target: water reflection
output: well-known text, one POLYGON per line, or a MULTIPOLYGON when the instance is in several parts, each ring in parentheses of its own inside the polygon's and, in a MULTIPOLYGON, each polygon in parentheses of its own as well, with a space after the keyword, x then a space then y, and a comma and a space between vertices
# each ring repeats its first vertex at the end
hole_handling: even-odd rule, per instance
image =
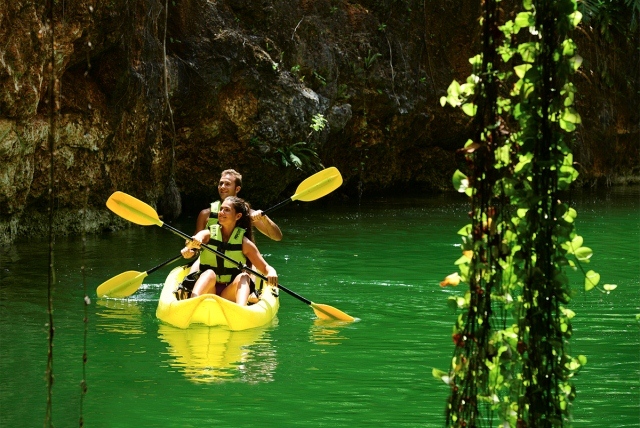
POLYGON ((96 314, 99 321, 96 322, 97 327, 103 328, 108 331, 123 334, 140 336, 144 334, 141 312, 137 302, 133 300, 109 299, 97 299, 96 304, 97 310, 96 314))
POLYGON ((181 371, 187 379, 195 383, 215 383, 231 381, 251 383, 271 382, 277 365, 276 353, 272 343, 271 332, 273 324, 248 330, 234 331, 219 327, 210 327, 202 325, 193 325, 186 329, 181 329, 165 324, 160 324, 158 328, 158 337, 168 344, 169 365, 181 371))
POLYGON ((310 340, 319 345, 338 345, 349 338, 341 334, 341 329, 346 326, 353 323, 333 320, 325 320, 317 318, 311 327, 310 332, 310 340))

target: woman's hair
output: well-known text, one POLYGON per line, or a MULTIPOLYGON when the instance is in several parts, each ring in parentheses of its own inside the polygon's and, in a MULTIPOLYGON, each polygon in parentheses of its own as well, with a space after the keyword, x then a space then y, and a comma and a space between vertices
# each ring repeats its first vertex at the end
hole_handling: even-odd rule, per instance
POLYGON ((254 242, 251 218, 249 214, 250 210, 250 204, 243 199, 236 196, 228 196, 224 201, 229 201, 233 207, 236 213, 241 213, 242 215, 240 219, 236 222, 236 227, 240 227, 246 230, 245 235, 248 239, 254 242))

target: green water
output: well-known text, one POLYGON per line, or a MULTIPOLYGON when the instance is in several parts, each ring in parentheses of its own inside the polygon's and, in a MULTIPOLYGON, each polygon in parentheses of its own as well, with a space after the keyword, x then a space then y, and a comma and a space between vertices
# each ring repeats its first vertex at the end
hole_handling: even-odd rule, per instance
MULTIPOLYGON (((88 427, 366 427, 376 425, 391 427, 442 426, 447 387, 430 375, 433 367, 447 370, 453 348, 451 336, 455 315, 446 305, 447 296, 461 290, 439 287, 439 282, 454 270, 453 262, 459 257, 457 230, 466 223, 467 201, 450 196, 388 199, 333 206, 319 202, 295 204, 273 214, 286 236, 279 244, 263 238, 257 242, 285 286, 315 302, 329 304, 362 320, 351 324, 319 323, 309 306, 282 293, 280 311, 274 324, 260 329, 234 333, 214 328, 175 329, 158 323, 154 311, 167 268, 148 276, 143 287, 128 300, 97 300, 95 294, 96 285, 125 270, 145 271, 177 254, 183 241, 162 228, 135 226, 125 231, 88 237, 84 249, 80 238, 58 238, 55 247, 56 285, 54 295, 54 356, 53 421, 56 427, 77 427, 81 412, 88 427), (89 290, 86 379, 88 391, 81 403, 80 383, 83 377, 84 322, 83 285, 89 290), (80 267, 87 266, 84 280, 80 267)), ((577 313, 570 353, 587 355, 589 363, 577 378, 578 396, 573 409, 575 427, 638 427, 640 423, 640 329, 634 315, 640 312, 640 188, 624 188, 605 193, 574 194, 579 231, 595 253, 590 267, 600 272, 605 282, 619 284, 612 294, 577 292, 571 306, 577 313)), ((45 379, 47 347, 47 243, 33 239, 0 251, 0 427, 38 427, 44 423, 47 394, 45 379)), ((173 225, 191 234, 193 219, 184 219, 173 225)), ((579 291, 582 281, 576 275, 575 288, 579 291)))

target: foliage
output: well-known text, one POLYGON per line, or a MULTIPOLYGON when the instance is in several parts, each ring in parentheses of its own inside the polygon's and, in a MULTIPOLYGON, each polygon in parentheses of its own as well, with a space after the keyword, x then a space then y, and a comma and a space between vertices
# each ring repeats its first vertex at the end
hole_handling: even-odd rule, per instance
POLYGON ((585 291, 596 287, 605 293, 616 288, 611 283, 598 288, 600 276, 592 270, 585 272, 582 265, 589 263, 592 253, 575 229, 576 210, 561 200, 561 192, 568 189, 578 176, 567 137, 582 122, 573 105, 576 89, 569 79, 582 63, 575 44, 568 36, 582 18, 575 0, 522 0, 522 8, 513 19, 500 23, 498 0, 486 0, 483 4, 483 52, 470 59, 473 71, 464 83, 452 82, 441 102, 461 109, 474 120, 474 135, 459 152, 466 162, 467 172, 457 171, 453 178, 454 187, 471 198, 471 222, 458 231, 462 238, 462 256, 455 262, 459 271, 446 277, 441 286, 464 284, 469 287, 463 294, 449 297, 450 306, 460 310, 452 337, 455 345, 451 368, 446 372, 434 369, 433 374, 451 387, 447 408, 447 424, 454 427, 491 425, 496 415, 500 426, 523 427, 563 426, 570 416, 570 404, 576 393, 571 379, 586 362, 586 357, 568 355, 567 345, 572 333, 571 320, 576 314, 567 307, 572 293, 565 269, 583 269, 585 291))
POLYGON ((318 113, 312 117, 312 122, 310 126, 315 132, 319 132, 325 128, 328 122, 326 118, 320 113, 318 113))
MULTIPOLYGON (((302 171, 317 171, 325 167, 322 164, 319 156, 312 144, 302 141, 290 145, 278 148, 273 151, 274 156, 263 158, 263 161, 278 166, 290 167, 292 166, 302 171)), ((317 113, 312 118, 310 126, 312 130, 307 136, 307 138, 311 137, 313 133, 322 131, 328 123, 327 119, 321 113, 317 113)), ((262 151, 267 151, 266 144, 256 137, 251 139, 251 145, 262 151)))
POLYGON ((316 170, 321 169, 322 166, 317 152, 308 146, 306 142, 298 142, 288 146, 276 149, 275 153, 280 157, 281 164, 286 167, 294 166, 296 168, 300 170, 316 170))
POLYGON ((611 41, 611 31, 614 30, 622 34, 631 34, 638 29, 638 21, 640 17, 640 0, 579 0, 579 10, 584 15, 584 21, 592 25, 609 41, 611 41))

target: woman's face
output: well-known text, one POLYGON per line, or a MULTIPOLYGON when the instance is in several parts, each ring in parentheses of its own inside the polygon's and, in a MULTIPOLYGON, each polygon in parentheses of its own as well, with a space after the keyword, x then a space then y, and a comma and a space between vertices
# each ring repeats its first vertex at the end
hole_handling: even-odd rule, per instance
POLYGON ((218 213, 218 222, 223 225, 234 225, 241 217, 243 213, 237 213, 232 203, 226 200, 222 204, 218 213))

